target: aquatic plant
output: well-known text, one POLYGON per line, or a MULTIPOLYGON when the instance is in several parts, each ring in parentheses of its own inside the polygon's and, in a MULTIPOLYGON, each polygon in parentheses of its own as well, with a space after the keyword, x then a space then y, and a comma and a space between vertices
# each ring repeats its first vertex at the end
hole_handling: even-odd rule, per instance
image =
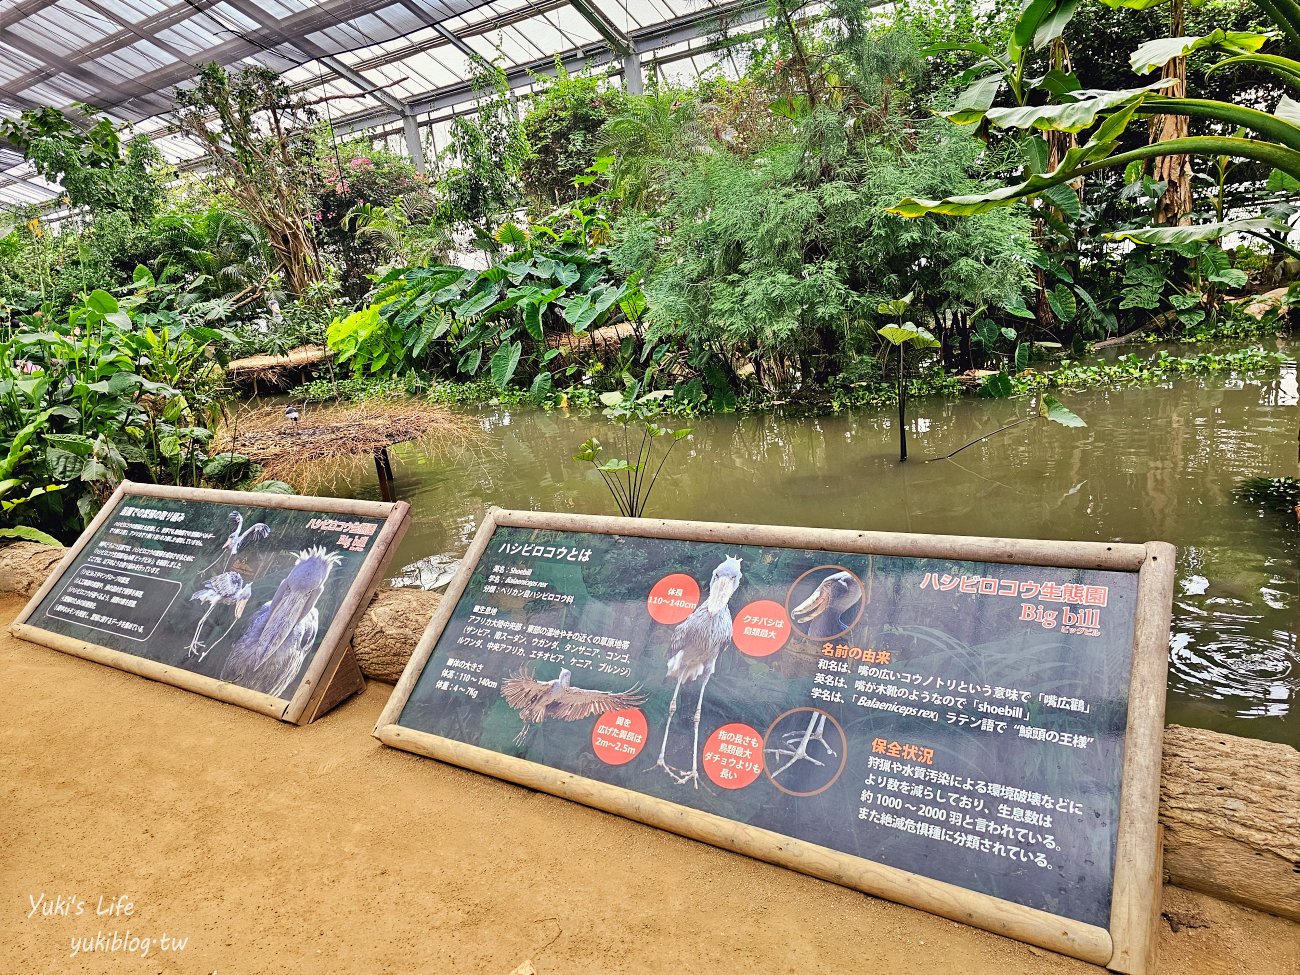
POLYGON ((621 429, 621 437, 626 457, 600 461, 606 447, 594 437, 583 442, 573 460, 589 462, 601 476, 622 515, 626 517, 641 517, 659 476, 675 445, 693 432, 688 428, 671 430, 654 422, 662 412, 662 403, 673 395, 672 390, 660 390, 642 394, 639 385, 633 384, 623 393, 608 392, 599 397, 606 406, 603 414, 621 429), (656 442, 668 438, 656 465, 654 456, 656 442), (629 448, 639 432, 640 438, 634 453, 629 448))

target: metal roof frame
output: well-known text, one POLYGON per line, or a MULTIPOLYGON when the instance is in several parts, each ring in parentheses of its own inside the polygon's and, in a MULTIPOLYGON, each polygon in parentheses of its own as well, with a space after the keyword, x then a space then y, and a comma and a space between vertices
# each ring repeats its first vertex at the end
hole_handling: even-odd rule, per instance
MULTIPOLYGON (((643 90, 642 60, 663 64, 718 47, 708 40, 722 31, 745 30, 764 20, 765 0, 699 0, 0 0, 0 117, 48 104, 64 109, 81 102, 116 121, 136 124, 156 139, 166 139, 170 161, 183 165, 200 154, 171 122, 173 89, 190 82, 207 62, 232 67, 255 64, 298 76, 292 87, 304 93, 357 91, 357 101, 344 97, 343 111, 330 122, 341 136, 364 132, 396 133, 398 123, 417 168, 425 168, 419 127, 437 123, 437 115, 478 99, 471 80, 475 65, 507 50, 516 55, 504 66, 511 90, 524 90, 561 65, 568 71, 607 67, 634 93, 643 90)), ((60 190, 45 183, 11 150, 0 144, 0 202, 30 203, 33 194, 55 200, 60 190)))

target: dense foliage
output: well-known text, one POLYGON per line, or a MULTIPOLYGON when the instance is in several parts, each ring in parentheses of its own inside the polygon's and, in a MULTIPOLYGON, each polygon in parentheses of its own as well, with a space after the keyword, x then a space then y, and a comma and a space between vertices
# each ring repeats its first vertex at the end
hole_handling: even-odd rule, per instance
POLYGON ((175 94, 179 126, 206 149, 203 177, 169 171, 149 142, 102 119, 43 108, 0 122, 0 135, 65 190, 55 209, 0 212, 0 530, 33 525, 67 538, 121 476, 185 483, 239 483, 256 475, 244 459, 209 455, 225 396, 222 359, 328 343, 339 371, 301 392, 314 397, 382 392, 600 407, 655 391, 654 410, 687 412, 777 401, 828 409, 881 404, 980 384, 988 395, 1045 394, 1058 385, 1154 380, 1219 368, 1267 368, 1270 354, 1248 351, 1095 366, 1078 362, 1085 343, 1141 330, 1149 338, 1253 340, 1286 328, 1284 313, 1247 317, 1240 298, 1285 285, 1300 274, 1300 256, 1286 240, 1300 190, 1300 107, 1286 95, 1300 65, 1283 56, 1300 42, 1300 16, 1277 23, 1243 0, 1213 0, 1185 10, 1182 0, 1042 0, 980 4, 902 0, 886 16, 864 0, 833 0, 814 9, 772 0, 766 29, 731 43, 718 69, 686 87, 659 82, 632 96, 603 72, 537 78, 522 102, 500 67, 477 63, 474 106, 458 116, 426 175, 384 144, 337 138, 311 103, 266 69, 204 68, 194 85, 175 94))

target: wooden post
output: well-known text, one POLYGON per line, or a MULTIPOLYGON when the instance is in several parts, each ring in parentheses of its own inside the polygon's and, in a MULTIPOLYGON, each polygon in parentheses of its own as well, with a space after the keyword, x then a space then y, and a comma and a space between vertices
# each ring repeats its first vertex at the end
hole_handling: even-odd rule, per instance
POLYGON ((381 448, 374 453, 375 463, 382 502, 392 502, 394 498, 391 467, 389 462, 386 448, 381 448))

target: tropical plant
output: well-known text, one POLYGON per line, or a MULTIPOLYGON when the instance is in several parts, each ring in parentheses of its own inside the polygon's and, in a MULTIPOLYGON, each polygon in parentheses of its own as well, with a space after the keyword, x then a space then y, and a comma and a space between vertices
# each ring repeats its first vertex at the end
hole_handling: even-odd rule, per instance
POLYGON ((207 355, 207 346, 221 334, 209 328, 164 326, 158 330, 133 322, 131 310, 145 300, 138 296, 120 302, 104 290, 97 290, 59 315, 50 305, 22 319, 21 327, 0 344, 0 454, 3 459, 0 481, 0 527, 30 527, 64 539, 73 538, 125 475, 140 481, 187 484, 201 483, 212 429, 220 413, 221 368, 207 355))
POLYGON ((665 401, 675 395, 671 389, 642 393, 640 383, 632 383, 623 391, 602 393, 599 400, 606 406, 602 413, 619 428, 625 457, 602 460, 606 447, 594 436, 581 444, 573 460, 590 463, 601 477, 614 500, 620 514, 626 517, 642 517, 656 482, 675 445, 693 432, 688 428, 672 430, 657 423, 665 401), (656 442, 668 438, 655 463, 656 442))
MULTIPOLYGON (((1038 84, 1060 99, 1054 104, 1022 104, 994 107, 996 88, 978 102, 968 99, 952 120, 961 123, 985 121, 995 128, 1089 136, 1086 141, 1064 153, 1056 166, 1036 172, 1029 169, 1019 183, 988 192, 956 195, 938 201, 911 197, 899 201, 893 212, 912 217, 933 214, 964 216, 979 214, 1051 193, 1094 172, 1168 156, 1197 155, 1251 160, 1275 169, 1300 185, 1300 105, 1288 95, 1282 95, 1273 114, 1230 102, 1166 95, 1172 80, 1168 78, 1126 89, 1097 91, 1071 88, 1067 83, 1045 77, 1038 84), (1135 119, 1161 115, 1181 116, 1216 126, 1214 133, 1173 138, 1116 153, 1120 138, 1135 119)), ((1300 51, 1300 8, 1278 7, 1269 2, 1254 4, 1281 29, 1278 35, 1218 29, 1202 36, 1161 38, 1142 43, 1130 56, 1130 67, 1137 75, 1150 75, 1174 60, 1196 52, 1221 54, 1208 71, 1234 70, 1241 67, 1266 69, 1285 89, 1300 90, 1300 60, 1282 53, 1263 52, 1264 46, 1277 41, 1286 52, 1300 51)), ((1111 6, 1143 8, 1153 5, 1151 0, 1105 0, 1111 6)), ((1028 8, 1017 33, 1028 29, 1028 8)))
POLYGON ((522 134, 529 148, 520 166, 520 180, 532 208, 545 213, 593 192, 590 188, 583 193, 576 192, 574 181, 590 167, 597 155, 597 137, 604 124, 624 111, 627 96, 607 78, 592 74, 572 75, 557 60, 555 78, 545 82, 529 102, 522 123, 522 134))
POLYGON ((612 276, 606 247, 590 243, 609 234, 604 218, 576 209, 530 228, 507 222, 495 232, 496 260, 483 271, 447 265, 393 269, 379 278, 367 308, 332 323, 326 339, 341 363, 351 362, 354 369, 379 374, 396 374, 417 365, 475 376, 485 371, 499 390, 510 384, 525 362, 533 394, 541 400, 551 392, 557 371, 571 376, 580 367, 572 361, 560 368, 559 359, 578 350, 575 344, 618 315, 636 319, 643 306, 636 284, 612 276))
POLYGON ((904 318, 913 300, 913 294, 909 293, 905 297, 881 303, 876 310, 882 315, 897 318, 899 323, 883 326, 877 330, 877 337, 897 350, 898 422, 900 449, 900 462, 905 462, 907 458, 906 419, 906 376, 905 353, 908 347, 916 351, 938 348, 940 344, 929 331, 904 318))
POLYGON ((277 265, 283 270, 285 286, 292 295, 301 295, 322 273, 309 218, 311 212, 312 160, 315 156, 314 105, 294 94, 278 73, 262 66, 250 66, 231 74, 214 63, 203 67, 193 86, 176 90, 177 118, 182 131, 201 145, 223 190, 263 229, 277 265))
MULTIPOLYGON (((17 118, 0 119, 0 136, 18 149, 42 177, 62 187, 68 202, 74 207, 85 207, 96 215, 116 211, 130 214, 135 221, 147 221, 162 203, 165 181, 160 152, 147 136, 139 135, 123 140, 121 128, 103 116, 87 127, 73 123, 64 112, 50 106, 23 111, 17 118)), ((83 105, 88 116, 93 110, 83 105)))
POLYGON ((437 163, 441 173, 437 183, 438 201, 436 220, 443 226, 471 231, 483 247, 491 248, 491 229, 502 216, 514 210, 521 200, 520 172, 529 149, 521 122, 510 94, 509 81, 500 67, 481 60, 471 81, 478 98, 473 114, 458 116, 451 123, 447 147, 439 154, 437 163))

